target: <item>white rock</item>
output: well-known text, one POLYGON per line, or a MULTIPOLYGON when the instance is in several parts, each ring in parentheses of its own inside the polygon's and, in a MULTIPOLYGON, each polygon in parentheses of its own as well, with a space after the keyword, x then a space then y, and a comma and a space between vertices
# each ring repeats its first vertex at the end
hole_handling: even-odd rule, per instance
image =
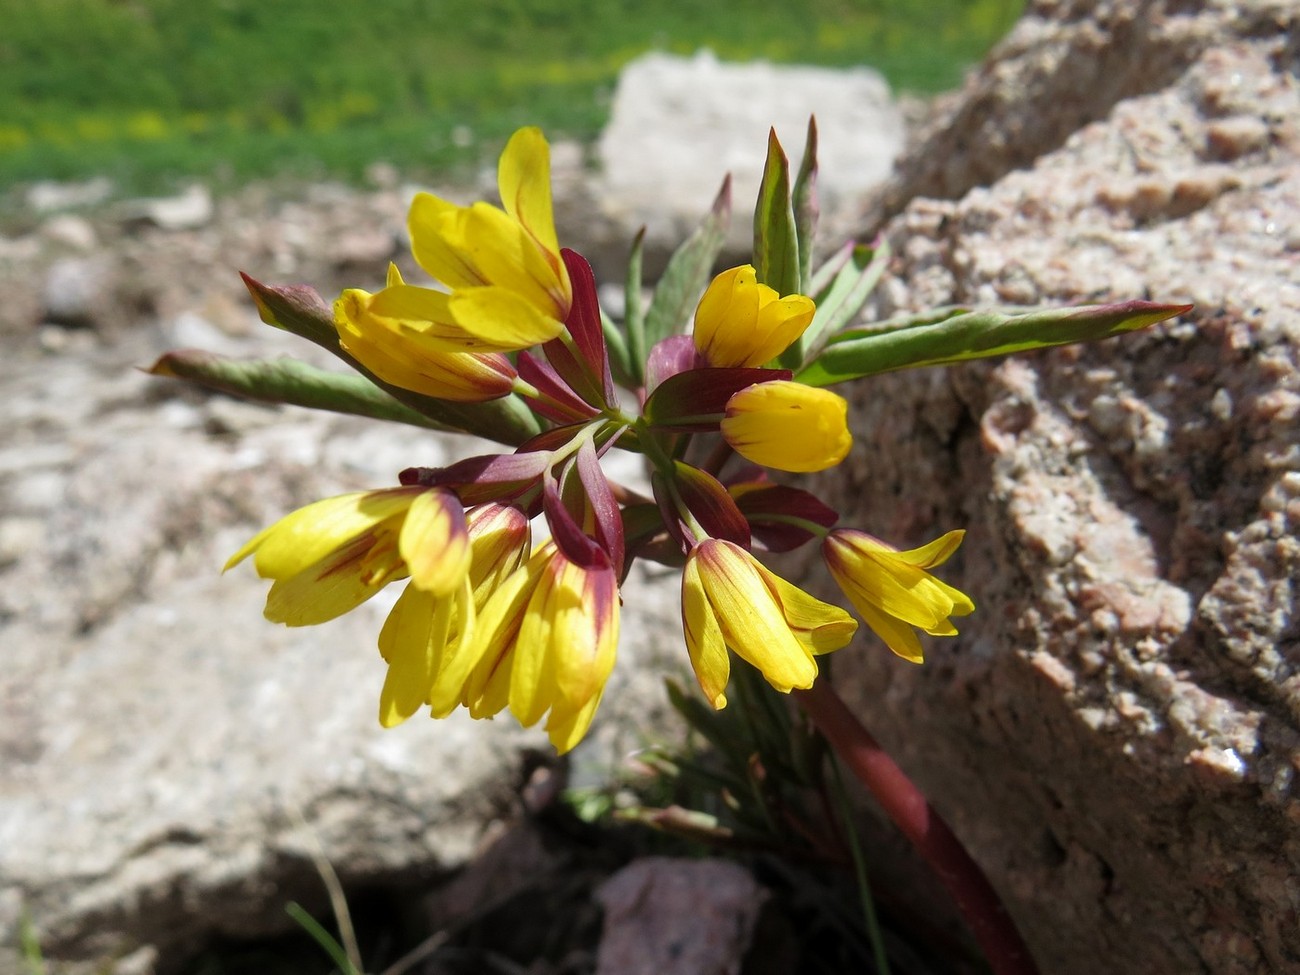
POLYGON ((28 207, 38 213, 48 213, 78 207, 92 206, 105 201, 113 191, 113 183, 105 177, 97 177, 84 182, 64 183, 52 181, 43 181, 33 184, 26 193, 26 202, 28 207))
POLYGON ((800 163, 809 116, 816 115, 819 132, 819 190, 825 207, 841 206, 862 196, 888 175, 905 136, 902 117, 882 76, 867 67, 847 70, 772 65, 768 63, 726 64, 706 50, 689 59, 654 52, 628 64, 620 77, 609 122, 597 147, 604 175, 596 190, 601 208, 633 232, 645 223, 650 243, 673 243, 698 222, 709 207, 728 171, 733 175, 733 244, 744 246, 751 232, 748 218, 758 191, 770 127, 775 127, 794 168, 800 163))
POLYGON ((195 229, 208 225, 214 214, 214 204, 210 191, 202 184, 193 184, 175 196, 143 199, 132 201, 124 206, 124 211, 128 219, 138 220, 152 224, 164 230, 182 230, 195 229))
POLYGON ((41 234, 49 241, 77 250, 88 251, 94 248, 99 241, 92 225, 82 217, 70 214, 61 214, 46 221, 41 228, 41 234))
POLYGON ((78 326, 91 326, 102 323, 112 302, 113 286, 113 267, 107 256, 99 255, 92 257, 69 257, 56 260, 47 271, 43 291, 43 309, 45 319, 51 323, 78 326))

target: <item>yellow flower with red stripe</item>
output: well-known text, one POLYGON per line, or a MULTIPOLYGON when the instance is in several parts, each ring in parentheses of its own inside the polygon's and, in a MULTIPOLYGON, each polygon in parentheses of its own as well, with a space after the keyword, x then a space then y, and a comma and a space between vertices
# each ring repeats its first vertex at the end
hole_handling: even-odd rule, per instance
POLYGON ((408 285, 392 267, 386 288, 374 294, 358 289, 345 290, 335 305, 335 325, 344 348, 384 382, 443 399, 473 402, 508 394, 515 370, 500 353, 524 349, 556 338, 563 331, 574 300, 569 272, 558 245, 551 200, 549 146, 538 128, 523 128, 512 135, 499 161, 498 182, 504 209, 481 202, 462 207, 428 193, 416 194, 407 217, 412 250, 417 263, 447 290, 408 285))
POLYGON ((389 666, 380 697, 379 722, 387 728, 401 723, 426 704, 431 704, 433 717, 444 717, 454 709, 468 673, 463 661, 475 635, 478 614, 500 581, 526 561, 530 550, 527 516, 514 507, 489 503, 472 509, 466 515, 471 562, 458 587, 450 594, 439 594, 409 583, 390 613, 379 636, 379 650, 389 666))
POLYGON ((965 531, 954 530, 919 548, 901 551, 861 531, 840 529, 830 532, 823 543, 823 556, 832 575, 864 620, 895 654, 917 663, 923 662, 923 651, 914 627, 934 636, 952 636, 958 634, 949 617, 966 615, 974 611, 974 604, 964 593, 934 577, 928 570, 942 564, 959 548, 965 531))
POLYGON ((433 397, 458 402, 481 402, 510 394, 517 372, 507 357, 495 351, 479 351, 486 343, 460 340, 462 335, 444 307, 439 313, 429 308, 415 313, 403 304, 404 293, 423 292, 446 303, 448 295, 402 285, 395 268, 390 269, 390 282, 399 282, 375 295, 360 289, 347 289, 334 304, 335 324, 342 347, 368 370, 385 383, 433 397), (420 319, 416 314, 439 314, 440 318, 420 319))
POLYGON ((564 554, 553 541, 541 546, 526 565, 505 578, 488 600, 479 619, 476 637, 462 664, 470 671, 459 697, 474 717, 490 717, 507 706, 524 727, 534 725, 545 715, 547 736, 560 754, 569 751, 584 736, 597 709, 615 660, 619 631, 619 594, 615 574, 607 562, 583 565, 564 554))
POLYGON ((259 575, 273 580, 264 612, 269 620, 292 626, 311 625, 337 618, 367 600, 391 581, 409 576, 416 587, 437 595, 449 595, 469 570, 470 550, 463 508, 455 495, 447 491, 413 486, 350 494, 319 501, 291 513, 256 535, 226 562, 226 571, 251 555, 259 575))
POLYGON ((682 582, 682 615, 689 656, 706 699, 717 709, 726 705, 725 689, 730 675, 728 647, 758 669, 775 689, 784 692, 811 687, 819 671, 814 657, 847 646, 858 626, 844 610, 810 596, 766 568, 741 546, 727 540, 708 538, 695 545, 688 555, 682 582))

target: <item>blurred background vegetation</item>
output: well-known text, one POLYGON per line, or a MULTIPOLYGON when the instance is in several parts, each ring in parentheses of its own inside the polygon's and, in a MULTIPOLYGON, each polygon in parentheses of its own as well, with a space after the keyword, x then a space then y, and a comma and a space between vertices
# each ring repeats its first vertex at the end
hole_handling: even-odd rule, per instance
POLYGON ((0 0, 0 191, 26 181, 108 175, 124 191, 150 192, 197 174, 219 188, 266 176, 358 178, 368 164, 382 159, 413 173, 444 172, 489 157, 518 124, 539 123, 551 134, 591 140, 604 122, 618 70, 628 61, 651 48, 687 55, 706 45, 727 61, 754 59, 835 66, 868 65, 880 70, 897 90, 928 94, 954 86, 1019 15, 1024 0, 730 0, 718 4, 676 0, 287 0, 0 0))

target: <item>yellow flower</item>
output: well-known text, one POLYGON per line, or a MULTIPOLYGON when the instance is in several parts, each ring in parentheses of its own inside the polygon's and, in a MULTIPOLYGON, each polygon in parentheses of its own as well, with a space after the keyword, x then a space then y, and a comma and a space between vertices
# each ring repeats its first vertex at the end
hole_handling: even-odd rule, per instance
POLYGON ((811 322, 815 311, 814 301, 800 294, 781 297, 769 286, 757 282, 755 268, 749 264, 723 271, 714 278, 700 301, 695 314, 694 339, 696 348, 711 367, 759 367, 778 356, 801 335, 811 322))
POLYGON ((374 595, 389 582, 409 575, 415 586, 440 597, 456 591, 469 568, 470 552, 463 509, 454 495, 442 489, 414 486, 350 494, 316 502, 289 514, 251 539, 225 564, 226 571, 252 554, 258 575, 274 580, 264 611, 267 619, 293 626, 317 624, 346 613, 374 595))
POLYGON ((735 393, 727 402, 726 413, 720 425, 723 436, 737 453, 759 465, 780 470, 803 473, 824 470, 841 462, 851 447, 852 439, 847 427, 847 404, 843 398, 829 391, 786 380, 776 380, 752 385, 735 393))
POLYGON ((968 596, 931 575, 927 570, 943 563, 957 550, 965 531, 952 531, 922 547, 901 552, 863 532, 843 529, 831 532, 823 543, 823 554, 833 577, 870 628, 898 655, 915 663, 923 662, 923 650, 913 627, 935 636, 950 636, 958 634, 949 617, 973 613, 974 605, 968 596))
POLYGON ((742 547, 726 540, 707 539, 690 550, 683 575, 682 606, 684 630, 690 659, 705 696, 716 709, 726 705, 725 690, 729 677, 728 646, 760 671, 781 692, 810 687, 819 672, 814 656, 847 646, 858 626, 844 610, 814 598, 771 572, 742 547))
MULTIPOLYGON (((497 353, 460 351, 438 337, 439 322, 396 317, 407 310, 394 307, 393 294, 396 289, 391 288, 374 295, 359 289, 347 289, 335 303, 335 324, 342 347, 375 376, 386 383, 436 398, 459 402, 481 402, 509 394, 517 372, 506 357, 497 353)), ((445 300, 446 294, 399 285, 405 291, 422 291, 445 300)))
POLYGON ((444 717, 457 707, 468 672, 468 645, 473 641, 478 613, 501 580, 527 560, 529 547, 528 518, 517 508, 489 503, 472 509, 466 517, 470 549, 470 567, 453 593, 441 596, 410 583, 390 612, 378 639, 381 654, 389 666, 380 697, 379 720, 387 728, 403 722, 428 702, 434 717, 444 717))
MULTIPOLYGON (((409 210, 408 227, 414 257, 423 269, 452 291, 446 300, 427 298, 435 313, 445 311, 454 325, 498 349, 523 349, 557 337, 572 305, 572 287, 560 251, 554 224, 550 186, 549 146, 539 129, 531 127, 518 130, 509 141, 499 162, 498 182, 504 210, 479 202, 462 207, 425 192, 416 195, 409 210)), ((414 305, 408 293, 402 300, 414 305)))
POLYGON ((489 717, 507 706, 524 726, 531 726, 549 711, 545 730, 559 754, 569 751, 585 736, 614 663, 619 633, 619 599, 617 581, 611 567, 581 567, 548 542, 536 551, 526 565, 505 578, 484 605, 467 661, 472 668, 461 695, 474 717, 489 717))

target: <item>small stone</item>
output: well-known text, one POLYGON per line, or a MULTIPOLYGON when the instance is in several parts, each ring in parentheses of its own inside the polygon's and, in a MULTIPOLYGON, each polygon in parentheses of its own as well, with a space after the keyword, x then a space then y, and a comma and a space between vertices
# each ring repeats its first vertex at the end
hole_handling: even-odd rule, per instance
POLYGON ((46 274, 43 290, 44 319, 49 323, 74 327, 94 327, 104 324, 113 306, 113 265, 107 257, 101 255, 92 257, 72 257, 59 259, 52 264, 46 274))
POLYGON ((198 348, 206 351, 229 354, 246 353, 247 347, 216 326, 205 317, 196 312, 187 310, 180 313, 173 319, 168 330, 171 347, 179 348, 198 348))
POLYGON ((330 246, 329 259, 336 268, 355 268, 370 265, 382 266, 399 254, 399 245, 396 235, 377 223, 370 226, 357 228, 336 237, 330 246))
POLYGON ((1264 148, 1269 144, 1270 132, 1267 122, 1256 116, 1237 116, 1213 121, 1206 128, 1207 153, 1211 158, 1222 161, 1230 161, 1264 148))
POLYGON ((39 214, 49 213, 67 209, 92 206, 104 202, 113 192, 113 183, 105 177, 97 177, 84 182, 64 183, 52 181, 42 181, 34 184, 27 190, 26 203, 29 208, 39 214))
POLYGON ((202 184, 193 184, 182 192, 172 197, 149 198, 131 201, 123 205, 123 211, 128 221, 151 224, 161 229, 172 231, 198 229, 210 223, 216 210, 210 191, 202 184))
POLYGON ((597 960, 596 975, 738 975, 767 893, 748 871, 734 863, 717 860, 690 860, 662 857, 650 857, 635 861, 614 875, 599 888, 596 896, 606 912, 597 960))
POLYGON ((377 189, 386 190, 395 189, 400 183, 400 174, 396 167, 386 162, 375 162, 366 167, 364 175, 367 183, 377 189))
POLYGON ((46 529, 43 521, 32 518, 11 518, 0 521, 0 570, 18 561, 25 555, 43 545, 46 535, 46 529))
POLYGON ((61 214, 45 222, 41 228, 41 234, 49 241, 78 251, 88 251, 94 248, 99 241, 92 225, 82 217, 70 214, 61 214))

